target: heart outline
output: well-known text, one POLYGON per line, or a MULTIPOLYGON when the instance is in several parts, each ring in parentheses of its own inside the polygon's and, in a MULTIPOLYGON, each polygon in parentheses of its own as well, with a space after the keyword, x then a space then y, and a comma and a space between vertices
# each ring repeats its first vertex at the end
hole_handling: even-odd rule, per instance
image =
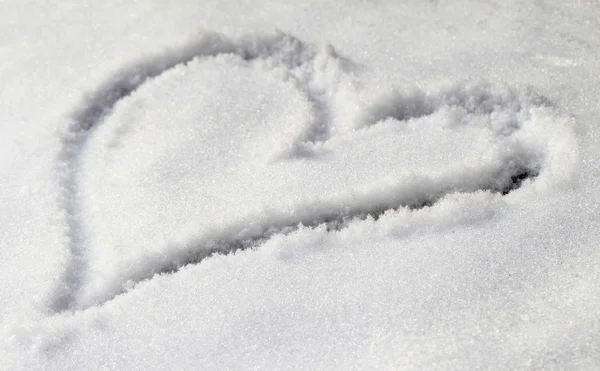
MULTIPOLYGON (((61 201, 69 227, 69 246, 71 260, 56 290, 51 308, 55 312, 82 309, 105 302, 124 291, 116 292, 102 302, 85 305, 79 305, 77 297, 84 284, 87 265, 79 217, 77 169, 81 164, 79 154, 94 128, 100 124, 118 101, 129 95, 150 79, 177 65, 198 57, 212 56, 226 53, 235 54, 245 60, 259 59, 266 49, 267 54, 283 42, 303 46, 299 40, 285 34, 279 33, 270 37, 243 39, 237 43, 221 35, 209 34, 180 49, 144 60, 120 71, 87 98, 82 107, 71 114, 71 122, 62 140, 63 147, 58 166, 63 193, 61 201)), ((371 195, 357 195, 353 205, 320 202, 304 205, 304 211, 294 216, 272 212, 266 222, 253 226, 231 223, 220 236, 205 236, 178 248, 180 256, 169 256, 168 261, 156 261, 156 257, 148 257, 154 269, 132 275, 132 281, 137 282, 150 278, 156 274, 176 272, 180 268, 189 264, 195 264, 215 253, 227 253, 256 246, 276 234, 292 232, 300 226, 315 227, 324 223, 330 230, 338 230, 345 227, 350 221, 363 219, 370 216, 376 219, 387 211, 402 208, 416 209, 432 205, 447 194, 459 192, 473 192, 483 190, 506 194, 518 188, 528 180, 537 177, 541 170, 539 166, 515 155, 506 159, 507 168, 492 169, 486 176, 484 184, 462 183, 451 177, 440 183, 423 177, 416 179, 413 184, 392 187, 375 203, 371 195), (430 184, 429 188, 422 188, 419 195, 403 199, 393 195, 412 193, 418 184, 430 184)), ((429 103, 430 107, 426 107, 426 98, 418 93, 412 98, 405 96, 390 101, 413 102, 423 105, 412 110, 405 108, 398 111, 374 106, 362 121, 375 123, 387 118, 403 121, 425 116, 433 112, 431 107, 441 103, 429 103)), ((328 135, 315 129, 299 141, 306 146, 294 148, 296 154, 306 154, 328 140, 328 135)), ((307 92, 319 117, 313 125, 319 129, 328 109, 325 103, 315 98, 318 94, 307 92)), ((339 58, 332 48, 326 51, 334 58, 339 58)), ((293 65, 297 61, 291 60, 288 65, 293 65)))

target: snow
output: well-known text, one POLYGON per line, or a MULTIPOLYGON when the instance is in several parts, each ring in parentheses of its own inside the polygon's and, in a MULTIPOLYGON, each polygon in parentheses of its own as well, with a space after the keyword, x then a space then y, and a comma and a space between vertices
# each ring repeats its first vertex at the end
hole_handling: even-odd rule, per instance
POLYGON ((474 369, 553 368, 594 369, 600 367, 599 264, 600 184, 599 87, 600 5, 593 1, 407 1, 277 2, 226 1, 195 2, 4 2, 0 4, 0 149, 0 199, 5 207, 0 214, 0 369, 474 369))

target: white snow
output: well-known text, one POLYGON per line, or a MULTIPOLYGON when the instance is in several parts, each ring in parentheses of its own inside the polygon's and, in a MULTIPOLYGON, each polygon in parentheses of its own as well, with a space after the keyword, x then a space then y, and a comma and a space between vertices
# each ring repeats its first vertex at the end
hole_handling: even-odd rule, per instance
POLYGON ((162 2, 24 2, 13 0, 0 2, 0 200, 5 210, 0 213, 0 369, 141 369, 595 369, 600 367, 600 270, 600 196, 599 76, 600 4, 594 1, 432 1, 248 2, 244 1, 162 2))

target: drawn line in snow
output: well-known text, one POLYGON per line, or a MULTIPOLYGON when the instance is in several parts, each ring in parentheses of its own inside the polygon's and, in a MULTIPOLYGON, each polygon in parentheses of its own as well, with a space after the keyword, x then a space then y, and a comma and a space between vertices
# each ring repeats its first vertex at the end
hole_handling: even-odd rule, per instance
MULTIPOLYGON (((283 77, 294 82, 312 105, 314 117, 307 131, 296 141, 301 144, 324 142, 331 137, 331 106, 328 88, 312 84, 317 54, 314 49, 289 35, 281 34, 264 38, 255 38, 234 42, 220 35, 210 34, 188 46, 145 60, 122 70, 88 97, 77 111, 72 114, 72 121, 64 137, 58 166, 62 191, 61 200, 67 221, 70 259, 50 307, 55 312, 83 309, 89 305, 81 305, 78 298, 85 284, 88 267, 88 240, 83 220, 78 173, 81 168, 81 154, 93 131, 113 109, 115 104, 132 93, 147 81, 180 64, 188 62, 195 58, 231 54, 248 61, 263 60, 276 61, 276 67, 283 67, 288 74, 283 77)), ((498 166, 487 168, 474 176, 466 170, 464 174, 434 181, 426 177, 416 178, 411 182, 392 187, 376 195, 359 195, 350 200, 325 202, 303 205, 301 210, 292 215, 274 212, 250 225, 234 222, 219 233, 207 235, 174 249, 172 253, 148 258, 147 264, 130 273, 129 281, 136 283, 158 274, 175 272, 188 264, 196 264, 215 253, 227 253, 256 246, 276 234, 286 234, 298 229, 300 225, 311 227, 325 224, 329 230, 338 230, 345 227, 350 221, 372 217, 376 219, 388 211, 403 208, 417 209, 432 205, 449 193, 485 191, 506 194, 520 187, 524 181, 537 177, 540 169, 536 159, 517 153, 508 155, 498 166)), ((418 94, 411 98, 399 97, 374 106, 368 113, 370 122, 375 123, 389 116, 403 121, 432 114, 444 104, 460 106, 468 112, 491 113, 494 107, 488 104, 504 104, 483 93, 473 96, 462 93, 442 99, 418 94)), ((123 292, 124 281, 120 289, 108 294, 101 304, 123 292)), ((331 49, 328 53, 331 58, 338 58, 331 49)), ((302 155, 304 151, 300 147, 295 155, 302 155)))
MULTIPOLYGON (((148 279, 157 274, 174 273, 186 265, 197 264, 214 253, 225 254, 258 246, 276 234, 289 234, 304 226, 310 228, 325 224, 327 231, 336 231, 345 228, 349 222, 371 218, 377 220, 386 213, 403 208, 414 210, 433 206, 441 199, 449 194, 485 191, 505 195, 519 188, 525 180, 535 178, 539 173, 538 169, 526 165, 522 160, 515 157, 507 160, 506 166, 496 168, 487 173, 480 174, 482 182, 446 180, 439 182, 432 182, 426 177, 418 178, 393 190, 389 189, 376 201, 371 194, 357 195, 351 204, 340 203, 304 205, 304 212, 293 215, 272 213, 267 220, 258 220, 251 225, 235 223, 220 234, 205 236, 199 240, 193 241, 183 248, 176 249, 180 252, 170 255, 168 261, 157 261, 150 265, 151 269, 146 271, 140 270, 129 280, 135 283, 148 279), (407 197, 393 197, 395 192, 408 195, 407 197)), ((123 292, 116 292, 111 298, 123 292)))

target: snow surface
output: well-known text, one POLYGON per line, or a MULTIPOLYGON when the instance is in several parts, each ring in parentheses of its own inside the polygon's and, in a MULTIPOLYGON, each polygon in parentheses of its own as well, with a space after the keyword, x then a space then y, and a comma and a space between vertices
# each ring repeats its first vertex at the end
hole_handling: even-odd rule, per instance
POLYGON ((45 2, 8 0, 0 3, 0 190, 4 211, 0 213, 0 369, 126 369, 600 369, 600 196, 600 108, 600 4, 596 1, 349 1, 327 2, 268 1, 138 2, 45 2))

